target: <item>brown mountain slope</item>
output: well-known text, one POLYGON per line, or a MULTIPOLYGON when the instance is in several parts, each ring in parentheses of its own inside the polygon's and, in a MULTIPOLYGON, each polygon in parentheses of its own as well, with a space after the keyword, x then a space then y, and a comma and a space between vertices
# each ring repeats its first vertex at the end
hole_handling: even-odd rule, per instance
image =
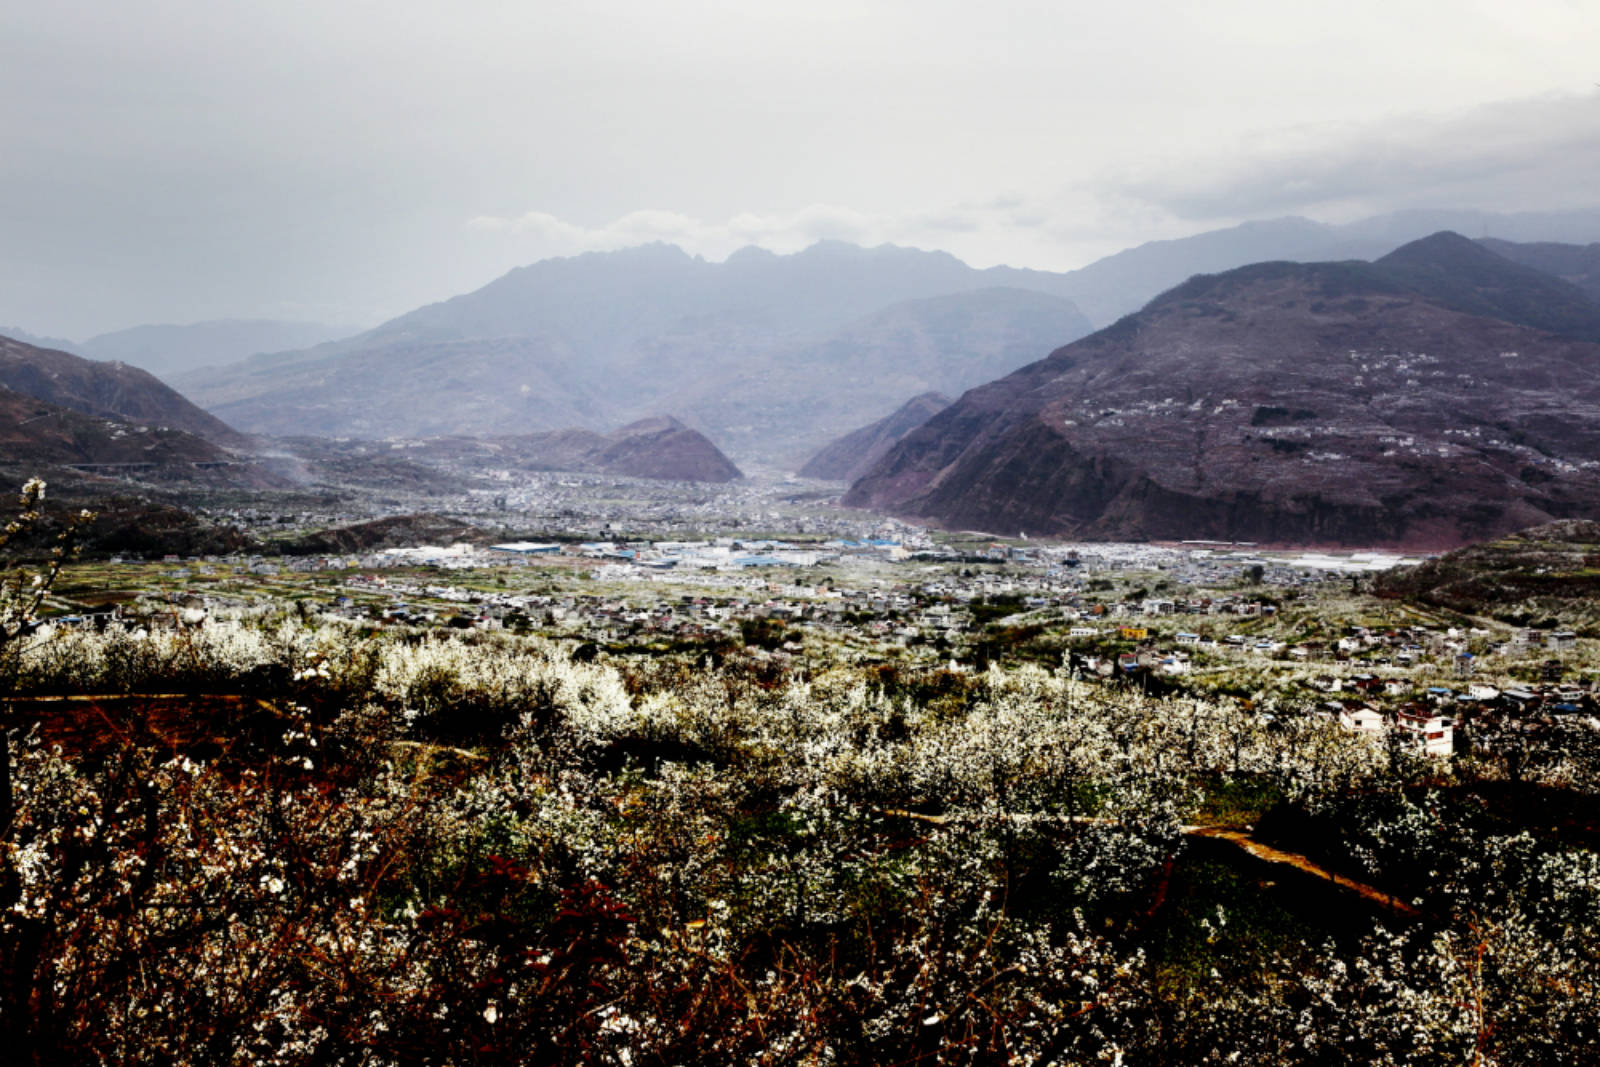
POLYGON ((403 453, 409 462, 444 468, 489 468, 596 473, 658 480, 724 482, 742 479, 742 473, 708 438, 672 417, 662 416, 639 421, 607 434, 576 428, 531 434, 484 437, 444 437, 407 442, 403 453))
POLYGON ((900 439, 949 405, 952 401, 941 393, 929 392, 915 397, 887 416, 830 443, 811 457, 797 473, 802 477, 839 481, 853 481, 860 477, 900 439))
POLYGON ((0 386, 0 455, 8 466, 35 468, 53 465, 101 466, 152 465, 159 467, 192 467, 197 463, 218 463, 231 457, 215 445, 188 432, 168 427, 153 427, 102 416, 87 415, 0 386))
POLYGON ((227 447, 243 447, 246 439, 213 415, 208 414, 149 373, 126 364, 97 362, 57 350, 36 347, 7 337, 0 337, 0 385, 58 406, 91 415, 183 431, 227 447))
POLYGON ((1273 264, 1193 279, 1113 326, 967 395, 903 440, 850 490, 845 502, 981 529, 1104 538, 1228 538, 1270 542, 1439 547, 1489 537, 1557 518, 1600 514, 1600 346, 1441 307, 1364 264, 1273 264))
POLYGON ((716 482, 736 481, 744 475, 709 439, 670 416, 659 416, 638 421, 604 436, 591 456, 591 462, 602 471, 646 478, 685 481, 716 482))

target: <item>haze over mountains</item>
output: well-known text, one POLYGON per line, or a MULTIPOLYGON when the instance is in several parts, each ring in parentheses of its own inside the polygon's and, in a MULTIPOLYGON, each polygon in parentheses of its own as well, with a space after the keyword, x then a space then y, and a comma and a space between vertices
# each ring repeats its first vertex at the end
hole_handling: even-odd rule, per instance
POLYGON ((121 360, 165 378, 202 367, 232 363, 252 355, 302 348, 358 333, 358 327, 305 322, 226 319, 182 325, 144 325, 98 335, 69 349, 100 360, 121 360))
POLYGON ((80 341, 38 336, 18 328, 0 326, 0 334, 39 347, 63 351, 97 360, 122 361, 165 378, 205 366, 225 365, 253 355, 307 347, 358 333, 358 327, 259 319, 224 319, 181 325, 142 325, 105 333, 80 341))
POLYGON ((1548 241, 1518 244, 1510 241, 1490 238, 1480 241, 1489 250, 1523 265, 1557 276, 1581 289, 1592 299, 1600 301, 1600 243, 1577 245, 1548 241))
POLYGON ((438 469, 450 465, 535 471, 564 470, 656 479, 721 482, 742 478, 740 471, 704 436, 669 417, 645 420, 604 435, 578 427, 542 434, 485 438, 446 437, 408 444, 400 458, 386 442, 369 455, 334 442, 272 442, 240 434, 141 369, 116 361, 98 361, 0 336, 0 462, 36 473, 43 466, 60 465, 103 475, 137 475, 167 481, 199 471, 233 470, 210 480, 264 487, 328 476, 359 483, 366 477, 386 485, 409 480, 413 488, 440 491, 447 482, 438 469))
POLYGON ((177 379, 189 393, 230 422, 257 432, 377 436, 452 433, 505 434, 624 423, 666 411, 684 419, 734 454, 777 458, 803 452, 924 390, 960 391, 1006 371, 1091 328, 1070 303, 1056 295, 1061 276, 1004 268, 976 271, 947 255, 886 246, 869 250, 826 241, 791 257, 750 249, 714 264, 663 244, 542 262, 512 272, 479 290, 405 315, 356 338, 177 379))
POLYGON ((1600 344, 1547 332, 1553 312, 1580 337, 1594 336, 1571 287, 1495 256, 1457 234, 1438 234, 1372 263, 1264 263, 1189 280, 1118 323, 965 396, 904 438, 852 488, 845 502, 990 531, 1127 539, 1214 538, 1329 544, 1452 545, 1559 518, 1591 514, 1600 504, 1600 344))
MULTIPOLYGON (((1255 221, 1176 239, 1147 242, 1103 258, 1080 269, 1066 273, 1062 291, 1098 328, 1140 308, 1147 300, 1198 273, 1214 273, 1253 263, 1278 260, 1304 262, 1380 258, 1403 244, 1436 232, 1454 231, 1470 237, 1485 237, 1508 242, 1600 242, 1600 211, 1494 213, 1458 210, 1417 210, 1380 215, 1344 224, 1328 224, 1297 216, 1255 221)), ((1544 270, 1540 263, 1525 263, 1544 270)))
POLYGON ((1480 213, 1414 213, 1334 227, 1296 217, 1255 223, 1175 241, 1151 243, 1062 274, 999 267, 975 271, 945 253, 823 242, 786 257, 750 247, 715 264, 662 244, 535 263, 512 271, 478 290, 412 311, 353 338, 176 377, 180 387, 223 418, 247 430, 266 433, 370 436, 528 433, 580 426, 599 430, 668 411, 700 430, 735 457, 789 464, 922 392, 958 393, 1018 367, 1112 319, 1192 274, 1272 259, 1311 260, 1382 255, 1444 216, 1503 233, 1600 232, 1600 214, 1485 216, 1480 213))

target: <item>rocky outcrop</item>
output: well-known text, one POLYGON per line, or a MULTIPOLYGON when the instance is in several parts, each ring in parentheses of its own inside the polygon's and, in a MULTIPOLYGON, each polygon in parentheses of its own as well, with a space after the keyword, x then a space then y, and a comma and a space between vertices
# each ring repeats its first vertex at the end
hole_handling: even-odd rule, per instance
POLYGON ((584 432, 521 439, 515 443, 525 458, 525 465, 548 465, 549 469, 587 470, 649 479, 698 482, 730 482, 744 477, 737 467, 704 435, 669 416, 660 416, 633 423, 609 434, 597 435, 584 432))
POLYGON ((456 467, 594 473, 649 479, 698 482, 726 482, 741 479, 743 474, 706 436, 668 415, 638 421, 605 435, 578 427, 543 433, 481 437, 450 437, 405 442, 404 453, 411 462, 456 467))

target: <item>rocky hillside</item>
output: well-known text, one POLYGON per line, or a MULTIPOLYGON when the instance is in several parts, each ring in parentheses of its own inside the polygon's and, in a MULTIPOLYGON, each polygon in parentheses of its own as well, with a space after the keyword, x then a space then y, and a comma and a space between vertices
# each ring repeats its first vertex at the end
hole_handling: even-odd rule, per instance
POLYGON ((952 403, 944 394, 930 392, 918 395, 887 416, 838 439, 818 451, 797 473, 802 477, 826 480, 853 482, 860 477, 900 439, 952 403))
POLYGON ((1581 622, 1593 623, 1600 612, 1600 521, 1564 520, 1528 529, 1494 541, 1464 547, 1413 567, 1401 568, 1378 575, 1375 586, 1378 593, 1474 615, 1485 615, 1524 625, 1571 625, 1581 622))
POLYGON ((1447 307, 1443 300, 1496 298, 1502 306, 1520 301, 1521 268, 1468 277, 1449 269, 1457 241, 1427 241, 1400 257, 1413 273, 1435 274, 1426 297, 1380 265, 1267 263, 1192 279, 1120 322, 965 396, 902 440, 849 492, 846 502, 993 532, 1136 539, 1223 538, 1283 543, 1447 547, 1560 518, 1600 514, 1600 346, 1447 307))
POLYGON ((659 480, 706 482, 727 482, 741 479, 743 474, 707 437, 668 415, 641 420, 605 435, 579 430, 504 438, 498 442, 522 469, 587 471, 659 480))
POLYGON ((53 465, 78 466, 195 468, 195 464, 214 464, 229 461, 232 457, 214 444, 185 431, 168 427, 152 427, 102 415, 88 415, 0 386, 0 456, 6 466, 29 472, 53 465))
POLYGON ((663 416, 639 421, 605 435, 577 427, 541 433, 479 437, 451 436, 383 442, 353 440, 341 442, 297 441, 287 443, 302 452, 309 466, 308 479, 325 478, 331 469, 342 470, 345 482, 364 483, 359 469, 373 465, 380 468, 375 480, 393 482, 399 473, 391 468, 396 462, 439 478, 461 473, 468 476, 494 470, 565 471, 673 481, 729 482, 743 477, 740 471, 708 438, 674 418, 663 416))
POLYGON ((62 351, 38 347, 6 337, 0 337, 0 386, 83 414, 184 431, 223 446, 236 447, 245 445, 245 438, 213 415, 207 413, 146 371, 120 363, 94 361, 62 351))

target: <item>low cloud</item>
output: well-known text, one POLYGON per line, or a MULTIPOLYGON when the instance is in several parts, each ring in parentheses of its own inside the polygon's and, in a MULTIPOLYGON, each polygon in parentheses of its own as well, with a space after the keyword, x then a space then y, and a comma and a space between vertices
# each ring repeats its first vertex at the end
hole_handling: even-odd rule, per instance
POLYGON ((1005 263, 1066 270, 1143 241, 1181 236, 1250 220, 1298 214, 1332 223, 1414 209, 1466 209, 1493 213, 1550 212, 1600 205, 1600 92, 1503 102, 1447 115, 1399 116, 1380 122, 1306 125, 1258 134, 1201 156, 1153 159, 1061 185, 889 212, 818 203, 793 212, 746 212, 715 220, 659 209, 632 211, 602 225, 586 226, 537 209, 515 217, 482 216, 468 225, 503 239, 502 254, 520 261, 663 241, 715 260, 749 244, 786 254, 830 238, 870 246, 886 243, 947 250, 977 267, 1005 263))
POLYGON ((1586 207, 1600 202, 1600 92, 1503 102, 1452 115, 1399 117, 1376 123, 1306 126, 1255 137, 1200 160, 1164 160, 1103 177, 1100 184, 1109 193, 1154 207, 1184 221, 1207 222, 1297 213, 1327 218, 1349 218, 1417 207, 1468 207, 1507 212, 1586 207))
POLYGON ((677 245, 692 253, 716 260, 750 244, 780 253, 795 252, 821 240, 839 240, 870 247, 885 243, 947 250, 979 266, 1008 261, 1047 266, 1074 266, 1072 245, 1110 234, 1090 221, 1092 214, 1061 200, 1032 200, 1019 196, 1009 196, 980 203, 961 203, 895 213, 863 211, 834 204, 816 204, 791 213, 744 212, 722 220, 704 219, 668 210, 637 210, 599 226, 585 226, 536 209, 516 217, 480 216, 467 222, 470 229, 511 241, 519 256, 540 257, 612 250, 658 241, 677 245))
POLYGON ((656 241, 676 244, 691 252, 718 259, 741 247, 754 244, 782 252, 798 250, 819 240, 841 240, 866 244, 881 243, 903 228, 893 219, 832 205, 814 205, 789 215, 742 213, 725 220, 706 220, 667 210, 635 210, 600 226, 586 227, 537 210, 515 217, 479 216, 467 224, 474 230, 513 235, 554 254, 610 250, 656 241))

